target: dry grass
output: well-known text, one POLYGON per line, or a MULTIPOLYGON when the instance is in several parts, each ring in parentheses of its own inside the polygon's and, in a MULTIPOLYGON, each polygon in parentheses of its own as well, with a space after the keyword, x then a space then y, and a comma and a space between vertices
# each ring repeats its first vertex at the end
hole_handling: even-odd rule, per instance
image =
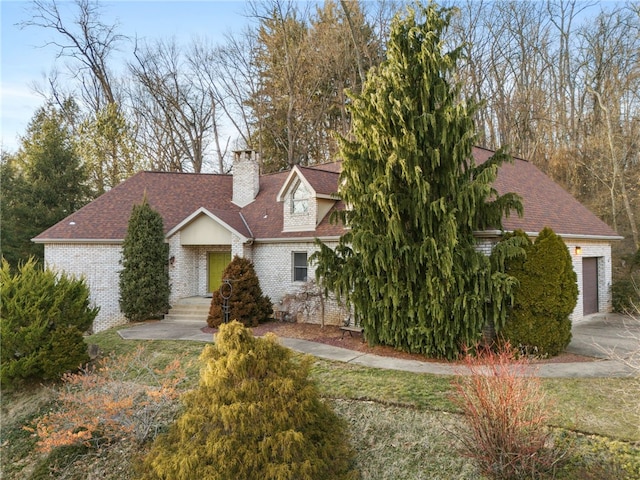
MULTIPOLYGON (((460 440, 450 433, 463 421, 448 398, 451 377, 388 371, 318 360, 311 374, 317 382, 321 392, 350 426, 353 444, 357 452, 356 462, 361 470, 363 480, 409 479, 482 479, 471 460, 460 455, 457 450, 460 440)), ((48 457, 36 452, 36 438, 22 429, 44 414, 53 406, 47 389, 35 386, 20 393, 3 393, 0 443, 2 459, 1 479, 13 480, 55 478, 62 479, 101 479, 126 480, 131 477, 132 464, 146 447, 133 443, 117 443, 100 451, 76 449, 55 451, 48 457)), ((553 425, 598 434, 610 431, 613 437, 640 441, 640 435, 632 433, 628 424, 622 438, 615 434, 615 430, 624 426, 627 417, 607 410, 619 404, 618 389, 631 387, 626 379, 583 380, 579 379, 544 380, 544 387, 553 402, 563 408, 552 420, 553 425)), ((105 354, 131 352, 141 343, 149 350, 154 368, 163 368, 175 358, 197 359, 203 347, 202 343, 169 341, 143 342, 123 341, 114 330, 90 337, 91 343, 98 343, 105 354)), ((197 381, 199 369, 196 364, 188 371, 190 381, 184 384, 184 390, 192 387, 197 381)), ((639 447, 628 444, 634 455, 640 455, 639 447)))

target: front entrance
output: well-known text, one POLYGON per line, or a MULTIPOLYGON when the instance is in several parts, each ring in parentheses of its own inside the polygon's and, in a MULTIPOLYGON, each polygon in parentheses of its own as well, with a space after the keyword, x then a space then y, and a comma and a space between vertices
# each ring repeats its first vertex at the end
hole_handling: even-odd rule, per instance
POLYGON ((218 290, 222 282, 222 275, 224 270, 231 260, 231 252, 208 252, 208 292, 211 293, 214 291, 218 290))
POLYGON ((583 315, 587 315, 599 312, 598 305, 598 258, 594 257, 595 258, 583 258, 583 283, 582 287, 583 293, 583 315))

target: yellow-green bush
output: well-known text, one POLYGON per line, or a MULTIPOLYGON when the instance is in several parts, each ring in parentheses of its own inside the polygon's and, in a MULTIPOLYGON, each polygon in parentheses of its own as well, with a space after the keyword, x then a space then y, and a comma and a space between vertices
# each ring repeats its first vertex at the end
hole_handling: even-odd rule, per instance
POLYGON ((348 443, 344 424, 320 399, 316 387, 308 378, 312 359, 294 357, 291 351, 279 345, 273 335, 257 339, 237 321, 221 326, 214 345, 207 345, 201 357, 203 363, 199 388, 184 397, 184 412, 166 434, 158 438, 140 468, 141 479, 275 480, 348 479, 357 478, 350 465, 352 453, 348 443))
MULTIPOLYGON (((526 258, 507 262, 506 273, 517 278, 519 286, 516 290, 513 306, 504 327, 499 333, 514 346, 521 346, 528 352, 546 356, 561 353, 571 340, 571 322, 569 316, 575 307, 578 295, 577 278, 573 268, 570 254, 563 240, 549 228, 544 228, 533 243, 525 246, 526 258)), ((524 235, 521 231, 516 235, 524 235)))
POLYGON ((8 263, 3 260, 0 272, 0 327, 1 331, 0 376, 2 386, 14 385, 22 380, 55 379, 66 371, 76 368, 88 361, 87 347, 83 339, 83 333, 88 330, 100 309, 90 307, 89 291, 84 281, 38 268, 35 260, 31 259, 19 267, 17 274, 12 274, 8 263))

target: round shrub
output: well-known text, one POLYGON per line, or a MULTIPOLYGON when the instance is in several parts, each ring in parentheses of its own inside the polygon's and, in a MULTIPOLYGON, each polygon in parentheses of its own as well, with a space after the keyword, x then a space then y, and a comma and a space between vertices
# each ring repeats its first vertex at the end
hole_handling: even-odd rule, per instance
MULTIPOLYGON (((271 301, 268 297, 263 295, 253 264, 248 260, 239 256, 235 256, 223 272, 223 279, 231 280, 231 294, 229 300, 229 319, 238 321, 248 327, 253 327, 270 319, 273 312, 271 301)), ((208 325, 214 329, 224 322, 223 299, 222 295, 219 290, 214 292, 207 321, 208 325)), ((228 291, 223 292, 228 296, 228 291)), ((227 288, 223 283, 223 288, 227 288)))
POLYGON ((225 480, 229 479, 270 480, 352 479, 357 477, 350 465, 352 452, 348 445, 344 423, 321 401, 316 386, 307 378, 313 359, 294 357, 291 351, 279 345, 274 335, 256 338, 240 323, 235 321, 221 326, 214 345, 206 346, 201 357, 203 363, 199 387, 184 396, 184 412, 164 435, 157 438, 140 468, 140 478, 146 480, 173 479, 196 479, 225 480))
POLYGON ((35 260, 31 259, 19 267, 17 274, 12 274, 8 263, 3 259, 0 276, 1 376, 1 386, 12 386, 23 380, 46 380, 58 378, 62 373, 76 368, 88 361, 87 346, 83 339, 83 333, 89 329, 100 308, 90 308, 89 291, 84 281, 38 268, 35 260))
POLYGON ((515 294, 514 303, 507 320, 500 334, 514 346, 519 346, 527 352, 545 356, 554 356, 563 351, 571 340, 571 321, 569 317, 576 305, 578 294, 577 277, 573 268, 570 254, 563 240, 549 228, 544 228, 534 243, 525 246, 526 258, 508 262, 505 272, 517 278, 519 284, 515 294))

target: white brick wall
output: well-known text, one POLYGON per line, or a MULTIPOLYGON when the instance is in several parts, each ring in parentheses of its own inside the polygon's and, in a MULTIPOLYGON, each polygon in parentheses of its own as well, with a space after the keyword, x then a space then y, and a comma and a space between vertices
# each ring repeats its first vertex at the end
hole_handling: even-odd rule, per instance
MULTIPOLYGON (((84 278, 90 289, 92 303, 101 307, 93 328, 95 333, 127 322, 119 308, 119 272, 121 268, 121 244, 46 244, 45 253, 45 264, 54 270, 84 278)), ((293 252, 306 252, 308 258, 318 249, 312 241, 243 244, 240 238, 234 237, 231 246, 232 254, 252 259, 264 293, 269 296, 272 302, 278 303, 286 293, 296 292, 304 283, 293 281, 293 252)), ((215 251, 229 251, 230 246, 180 246, 180 232, 169 238, 171 260, 169 270, 171 289, 170 303, 174 303, 178 299, 191 296, 207 294, 207 253, 215 251)), ((598 257, 599 312, 608 312, 611 308, 611 246, 603 241, 565 239, 578 278, 579 296, 576 307, 571 316, 573 322, 583 319, 582 272, 582 258, 598 257), (580 246, 582 250, 580 256, 575 253, 575 246, 580 246)), ((325 324, 339 324, 347 317, 347 312, 334 300, 328 299, 325 304, 325 324)), ((477 249, 488 255, 496 239, 480 239, 477 249)), ((315 280, 315 266, 308 265, 308 280, 315 280)), ((320 323, 320 316, 310 320, 314 323, 320 323)))
POLYGON ((308 210, 304 213, 292 213, 292 188, 286 194, 283 204, 283 231, 315 231, 317 215, 317 199, 314 197, 309 197, 308 202, 308 210))
MULTIPOLYGON (((258 276, 263 293, 269 297, 275 305, 287 294, 295 292, 302 288, 305 283, 293 281, 293 252, 306 252, 308 258, 319 249, 313 241, 306 242, 254 243, 252 251, 252 255, 255 269, 258 276)), ((340 324, 347 316, 346 311, 334 300, 328 298, 325 302, 325 324, 340 324)), ((310 281, 315 279, 315 265, 308 265, 307 277, 310 281)), ((320 311, 315 316, 309 319, 309 323, 321 323, 320 311)), ((336 244, 328 243, 331 248, 336 244)), ((306 318, 300 318, 301 321, 306 321, 306 318)))
POLYGON ((56 244, 45 244, 45 265, 55 271, 61 271, 68 275, 84 278, 90 290, 90 298, 93 305, 100 306, 100 310, 94 322, 93 331, 98 332, 127 322, 119 307, 119 272, 122 268, 120 263, 122 247, 118 244, 56 244))
POLYGON ((568 248, 572 258, 573 268, 577 275, 577 281, 579 289, 579 294, 576 307, 571 316, 572 321, 576 322, 583 319, 583 266, 582 262, 583 258, 598 258, 598 312, 610 312, 612 307, 611 302, 612 269, 611 260, 611 247, 609 243, 603 241, 587 240, 578 240, 566 238, 565 242, 568 248), (581 254, 576 254, 576 246, 581 246, 581 254))
POLYGON ((251 151, 240 151, 235 153, 233 164, 233 202, 241 207, 245 206, 253 201, 257 195, 259 190, 259 166, 256 153, 251 151))

